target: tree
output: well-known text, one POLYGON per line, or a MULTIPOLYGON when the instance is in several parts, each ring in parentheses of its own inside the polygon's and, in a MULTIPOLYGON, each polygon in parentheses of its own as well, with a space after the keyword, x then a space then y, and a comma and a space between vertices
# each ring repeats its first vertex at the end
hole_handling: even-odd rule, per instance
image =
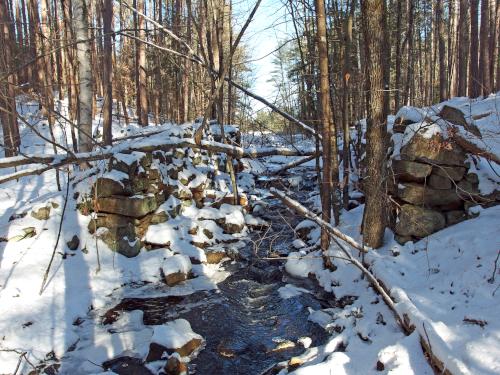
POLYGON ((478 47, 478 8, 479 0, 470 0, 470 48, 469 71, 469 96, 476 99, 480 94, 480 79, 478 61, 478 56, 479 52, 478 47))
POLYGON ((385 209, 386 205, 384 184, 385 178, 386 137, 387 133, 387 97, 384 89, 388 78, 384 72, 388 71, 384 65, 386 64, 384 31, 386 30, 385 16, 386 12, 384 0, 361 0, 361 6, 363 31, 365 47, 366 71, 367 108, 368 116, 367 121, 366 174, 363 183, 366 199, 363 222, 363 234, 365 243, 371 247, 376 248, 381 247, 386 224, 385 209))
MULTIPOLYGON (((333 162, 337 158, 336 135, 334 127, 332 123, 332 113, 330 103, 330 90, 329 69, 327 41, 326 16, 324 2, 323 0, 315 0, 316 21, 317 29, 317 42, 318 48, 320 77, 319 98, 321 111, 320 112, 322 128, 323 164, 321 188, 322 219, 327 222, 331 221, 332 198, 332 192, 334 200, 340 196, 334 192, 338 189, 338 163, 333 162), (332 177, 334 173, 337 173, 337 181, 332 177), (337 171, 331 170, 335 168, 335 164, 337 164, 337 171)), ((321 247, 324 252, 328 250, 329 244, 329 236, 325 229, 322 229, 321 236, 321 247)), ((328 267, 332 265, 330 258, 325 257, 325 263, 328 267)))
MULTIPOLYGON (((145 44, 141 42, 136 42, 137 53, 136 55, 137 59, 136 65, 137 73, 137 109, 138 123, 142 126, 148 126, 148 93, 147 89, 146 56, 145 44)), ((143 16, 137 14, 137 30, 139 39, 146 40, 145 22, 143 16)), ((145 5, 144 0, 137 0, 137 9, 141 12, 145 12, 145 5)))
POLYGON ((112 26, 113 4, 113 0, 104 0, 104 6, 102 10, 104 41, 104 53, 103 62, 104 72, 103 76, 104 80, 105 92, 103 107, 103 143, 106 145, 112 145, 112 107, 113 103, 112 86, 112 26))
POLYGON ((92 124, 93 114, 92 110, 93 92, 93 81, 91 59, 91 45, 89 39, 88 10, 86 0, 73 0, 74 9, 73 16, 73 24, 76 41, 77 58, 79 82, 79 90, 78 142, 79 152, 88 152, 92 150, 92 124))
POLYGON ((489 16, 490 18, 489 4, 490 0, 481 0, 481 12, 480 35, 480 49, 479 66, 480 78, 482 94, 486 96, 490 94, 492 88, 490 78, 490 48, 489 33, 490 23, 489 16))
POLYGON ((468 0, 460 0, 459 20, 458 25, 458 96, 467 96, 467 67, 468 61, 469 39, 469 29, 468 6, 468 0))

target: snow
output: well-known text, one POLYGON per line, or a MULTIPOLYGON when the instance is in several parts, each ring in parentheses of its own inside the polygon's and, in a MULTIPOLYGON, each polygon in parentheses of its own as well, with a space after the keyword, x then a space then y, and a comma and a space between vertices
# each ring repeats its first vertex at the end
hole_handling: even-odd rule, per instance
POLYGON ((279 292, 281 298, 286 299, 292 298, 300 295, 304 293, 310 293, 310 291, 306 289, 294 286, 293 284, 287 284, 283 287, 278 288, 278 292, 279 292))
POLYGON ((177 254, 170 257, 166 258, 163 262, 161 267, 166 276, 168 275, 181 272, 179 273, 187 274, 191 271, 192 267, 189 257, 179 254, 177 254))
POLYGON ((203 337, 193 332, 188 321, 184 319, 178 319, 159 326, 154 326, 153 331, 152 342, 156 343, 170 349, 176 349, 180 348, 192 340, 195 339, 203 340, 203 337))

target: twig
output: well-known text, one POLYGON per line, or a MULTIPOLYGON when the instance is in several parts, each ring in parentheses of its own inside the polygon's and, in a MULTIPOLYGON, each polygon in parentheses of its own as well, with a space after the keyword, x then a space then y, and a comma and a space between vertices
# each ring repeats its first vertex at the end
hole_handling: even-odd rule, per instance
POLYGON ((58 233, 55 245, 54 246, 51 258, 44 275, 39 293, 40 296, 43 293, 46 281, 47 281, 48 275, 55 256, 56 250, 60 239, 64 218, 65 212, 67 205, 67 204, 69 197, 69 188, 70 184, 69 181, 70 173, 68 169, 67 178, 67 182, 66 195, 61 216, 61 219, 59 225, 58 233))

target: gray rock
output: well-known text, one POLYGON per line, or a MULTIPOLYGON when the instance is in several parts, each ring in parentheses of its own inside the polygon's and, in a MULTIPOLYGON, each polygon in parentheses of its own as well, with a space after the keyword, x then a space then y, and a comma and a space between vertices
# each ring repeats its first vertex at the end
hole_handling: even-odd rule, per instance
POLYGON ((405 237, 413 236, 421 238, 427 236, 444 228, 446 223, 444 215, 440 212, 412 205, 406 204, 401 207, 401 210, 398 216, 398 221, 396 224, 395 231, 397 235, 405 237))
POLYGON ((67 246, 70 250, 74 250, 78 249, 80 242, 79 237, 76 235, 74 235, 71 240, 67 242, 67 246))
POLYGON ((143 195, 127 197, 119 196, 103 197, 98 199, 98 204, 99 212, 111 213, 131 217, 140 218, 158 209, 159 203, 156 196, 151 194, 149 195, 143 195))
POLYGON ((460 210, 455 210, 446 212, 445 213, 446 222, 447 226, 448 226, 456 224, 465 220, 468 218, 466 213, 464 211, 460 210))
POLYGON ((460 109, 446 105, 445 105, 440 112, 439 115, 441 118, 455 125, 461 126, 471 133, 481 138, 481 133, 477 126, 468 123, 465 118, 464 113, 460 109))
POLYGON ((424 181, 426 177, 430 175, 432 168, 430 165, 411 161, 405 160, 392 160, 392 166, 393 170, 396 180, 412 182, 420 182, 424 181))
POLYGON ((428 179, 427 183, 431 188, 441 190, 445 190, 452 189, 453 185, 451 179, 447 177, 445 177, 438 175, 431 174, 428 179))
POLYGON ((465 167, 461 167, 439 166, 434 166, 433 169, 432 174, 451 179, 456 182, 461 180, 463 177, 465 173, 466 169, 465 167))
POLYGON ((462 206, 463 201, 457 194, 456 190, 441 190, 435 189, 422 185, 414 183, 406 183, 402 184, 400 183, 397 190, 397 196, 402 200, 417 206, 438 207, 445 207, 449 209, 458 208, 462 206))

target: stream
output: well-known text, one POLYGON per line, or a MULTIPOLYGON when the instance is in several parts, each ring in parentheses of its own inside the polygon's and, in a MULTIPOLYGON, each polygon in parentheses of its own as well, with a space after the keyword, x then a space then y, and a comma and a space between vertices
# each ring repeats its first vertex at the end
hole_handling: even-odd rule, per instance
MULTIPOLYGON (((128 298, 121 301, 112 311, 127 311, 139 309, 144 312, 144 324, 149 325, 158 325, 174 319, 183 318, 189 321, 194 331, 205 338, 206 346, 189 364, 190 372, 198 374, 261 374, 277 363, 303 353, 305 349, 301 342, 309 341, 311 346, 317 346, 325 343, 329 335, 320 326, 308 320, 309 312, 307 308, 318 309, 330 306, 333 296, 324 294, 312 280, 295 280, 284 272, 284 258, 293 249, 292 243, 295 238, 293 229, 300 219, 288 211, 278 201, 269 197, 264 199, 268 205, 260 216, 272 225, 267 232, 255 231, 250 234, 251 239, 240 252, 240 260, 228 261, 223 265, 231 275, 218 285, 218 290, 198 292, 184 297, 128 298), (284 300, 277 290, 287 284, 293 284, 311 289, 313 293, 304 293, 284 300)), ((120 375, 139 374, 150 374, 149 370, 132 358, 117 358, 105 366, 120 375)), ((312 187, 314 177, 304 179, 310 186, 303 187, 297 194, 302 199, 312 187)), ((280 183, 262 178, 258 186, 265 189, 271 183, 280 183)))

